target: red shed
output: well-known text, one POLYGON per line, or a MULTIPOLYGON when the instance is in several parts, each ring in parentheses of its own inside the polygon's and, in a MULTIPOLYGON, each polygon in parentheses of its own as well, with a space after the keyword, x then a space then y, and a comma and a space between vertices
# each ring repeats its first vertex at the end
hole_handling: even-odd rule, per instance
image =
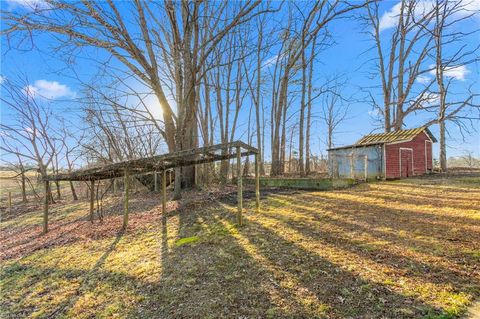
POLYGON ((422 127, 420 128, 410 129, 378 134, 372 134, 365 136, 356 143, 358 145, 363 145, 382 144, 384 163, 384 177, 388 179, 406 177, 427 174, 433 170, 432 144, 438 142, 428 128, 422 127))
POLYGON ((352 145, 333 148, 329 149, 329 165, 330 175, 334 177, 346 177, 358 179, 389 179, 406 177, 425 174, 431 172, 433 168, 432 158, 432 143, 437 142, 432 133, 426 128, 422 127, 418 128, 378 134, 371 134, 363 137, 356 143, 352 145))

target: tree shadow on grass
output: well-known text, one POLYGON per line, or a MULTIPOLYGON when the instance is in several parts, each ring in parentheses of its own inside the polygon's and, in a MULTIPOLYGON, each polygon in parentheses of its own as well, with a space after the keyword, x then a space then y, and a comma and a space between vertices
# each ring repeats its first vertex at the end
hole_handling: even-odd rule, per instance
POLYGON ((464 228, 462 231, 474 236, 478 233, 468 229, 474 226, 480 226, 480 221, 476 219, 463 216, 463 217, 448 216, 419 210, 413 211, 396 206, 392 207, 386 207, 369 202, 367 203, 362 202, 363 195, 355 194, 355 199, 337 198, 333 198, 322 196, 322 194, 307 193, 302 196, 303 200, 303 204, 307 203, 312 206, 319 205, 319 208, 326 209, 348 216, 361 215, 370 222, 383 226, 395 226, 400 230, 408 231, 415 228, 419 223, 430 227, 423 227, 425 234, 434 237, 441 236, 438 238, 443 238, 445 234, 443 231, 454 224, 464 228), (382 218, 378 218, 380 213, 382 218))
MULTIPOLYGON (((300 284, 316 294, 317 299, 328 305, 327 317, 340 318, 352 317, 357 318, 401 318, 416 317, 429 314, 440 314, 442 310, 411 295, 402 294, 390 285, 370 280, 349 267, 333 262, 337 256, 331 256, 332 260, 322 257, 315 251, 306 249, 294 241, 286 240, 284 236, 279 237, 278 232, 282 232, 282 227, 267 228, 257 222, 251 226, 259 229, 265 237, 260 241, 252 236, 250 240, 256 244, 262 254, 297 278, 300 284)), ((355 266, 356 261, 351 259, 351 266, 355 266)), ((379 280, 373 273, 371 278, 379 280)))
POLYGON ((69 311, 81 297, 85 295, 95 284, 95 279, 101 278, 107 282, 111 278, 118 279, 118 274, 113 274, 101 270, 106 260, 115 249, 118 243, 123 236, 123 232, 118 232, 116 236, 90 270, 84 270, 73 268, 62 269, 49 267, 44 267, 41 263, 37 264, 36 260, 30 263, 24 263, 20 260, 9 264, 1 270, 1 275, 4 282, 2 307, 9 317, 25 317, 39 311, 43 311, 43 317, 53 318, 66 316, 69 311), (41 305, 29 302, 29 298, 41 302, 45 302, 45 298, 41 298, 38 294, 37 288, 49 294, 48 300, 52 300, 54 304, 60 299, 58 304, 49 305, 47 310, 41 309, 41 305), (72 288, 75 282, 80 282, 78 286, 61 298, 56 295, 58 292, 61 297, 67 287, 72 288), (63 282, 65 286, 57 284, 63 282), (25 295, 21 295, 22 291, 25 295))
MULTIPOLYGON (((472 279, 468 270, 464 268, 468 265, 470 269, 474 269, 475 265, 475 260, 470 260, 471 265, 465 264, 468 260, 463 260, 464 264, 452 269, 452 263, 447 256, 442 256, 443 261, 447 263, 448 267, 415 259, 415 258, 406 254, 401 254, 389 248, 396 245, 398 238, 391 241, 389 244, 375 245, 375 243, 386 239, 384 236, 371 232, 367 229, 363 229, 369 234, 374 236, 373 241, 360 238, 356 236, 348 236, 352 228, 351 224, 341 222, 337 220, 333 221, 327 218, 320 221, 326 226, 320 229, 315 227, 311 222, 298 222, 298 220, 288 220, 276 217, 272 213, 271 217, 264 217, 283 225, 287 228, 299 233, 312 242, 334 246, 340 251, 355 255, 364 260, 368 260, 380 266, 385 266, 396 272, 398 277, 404 277, 423 282, 447 286, 454 286, 459 290, 464 289, 467 293, 472 294, 479 290, 480 286, 476 288, 472 287, 472 279), (335 225, 342 229, 342 233, 324 231, 331 225, 335 225)), ((406 246, 407 250, 415 247, 415 243, 412 247, 406 246)), ((301 214, 301 209, 297 209, 296 212, 301 214)))
MULTIPOLYGON (((439 195, 438 189, 436 192, 418 193, 412 194, 410 189, 403 191, 401 188, 399 189, 393 184, 379 184, 378 187, 371 187, 377 185, 364 184, 361 189, 353 189, 353 191, 364 192, 365 190, 369 191, 373 191, 373 194, 387 197, 386 199, 402 200, 407 199, 411 201, 415 204, 414 200, 427 202, 429 204, 436 204, 441 205, 446 201, 464 201, 471 204, 472 195, 464 194, 464 196, 459 195, 449 196, 445 194, 439 195)), ((462 204, 458 207, 462 209, 465 206, 467 209, 472 206, 465 205, 462 204)), ((480 194, 480 190, 476 192, 480 194)))
MULTIPOLYGON (((361 214, 351 214, 347 218, 345 210, 337 209, 328 212, 328 214, 316 213, 310 210, 306 210, 304 206, 298 206, 292 202, 292 207, 297 215, 301 220, 294 223, 303 225, 313 221, 319 223, 323 223, 327 228, 330 224, 340 228, 342 233, 352 235, 358 235, 367 234, 377 240, 392 242, 403 247, 412 249, 421 253, 434 257, 447 258, 449 262, 456 263, 460 266, 465 264, 465 259, 459 260, 459 246, 453 241, 446 240, 442 241, 436 240, 433 242, 422 237, 417 237, 413 232, 418 231, 421 224, 416 224, 417 228, 410 228, 409 232, 397 229, 396 224, 391 227, 385 227, 380 225, 374 221, 366 222, 363 220, 361 214)), ((475 259, 470 261, 475 264, 475 259)), ((472 238, 472 244, 476 240, 472 238)))
MULTIPOLYGON (((301 224, 295 219, 277 221, 269 227, 264 226, 273 217, 252 213, 248 208, 253 206, 253 201, 246 201, 245 227, 234 227, 236 198, 229 195, 204 204, 198 203, 194 206, 183 206, 151 222, 149 226, 159 226, 144 231, 156 232, 160 250, 157 262, 161 265, 161 277, 156 281, 146 281, 129 274, 105 271, 102 266, 115 249, 120 237, 116 237, 89 271, 67 272, 58 271, 60 277, 70 281, 72 275, 81 280, 78 292, 56 307, 55 315, 68 314, 79 300, 101 284, 109 285, 107 299, 101 307, 85 310, 85 314, 104 316, 119 314, 134 318, 225 317, 273 317, 304 318, 309 317, 344 318, 409 318, 443 313, 441 309, 413 296, 408 296, 389 284, 379 282, 374 273, 371 278, 362 275, 347 266, 335 262, 335 256, 327 258, 315 251, 304 248, 296 239, 287 237, 290 232, 305 232, 314 243, 322 244, 322 238, 327 238, 329 244, 338 246, 340 251, 348 251, 349 245, 358 246, 358 243, 335 239, 335 233, 319 234, 313 225, 301 224), (123 302, 119 309, 112 309, 114 302, 108 299, 125 297, 133 298, 123 302), (180 238, 191 238, 197 236, 196 240, 181 244, 180 238)), ((133 227, 125 235, 132 236, 141 229, 133 227)), ((46 276, 57 271, 46 269, 46 276)), ((33 280, 42 280, 40 276, 33 280)), ((367 254, 364 258, 373 257, 367 254)))
MULTIPOLYGON (((1 259, 8 259, 16 257, 28 255, 40 249, 59 246, 67 244, 72 244, 87 239, 97 240, 98 239, 113 238, 122 227, 123 201, 114 201, 104 208, 110 213, 105 216, 103 221, 99 221, 96 214, 93 224, 88 219, 88 208, 81 217, 71 218, 66 217, 60 220, 55 220, 49 223, 49 233, 43 234, 41 225, 37 225, 10 229, 7 234, 2 234, 0 241, 0 245, 2 248, 2 254, 1 259)), ((145 227, 159 219, 160 214, 158 208, 161 199, 155 197, 151 199, 152 194, 136 194, 133 199, 130 210, 129 230, 145 227), (146 201, 145 198, 151 198, 146 201)), ((71 214, 75 213, 75 208, 69 208, 67 214, 71 214)))
POLYGON ((117 233, 117 234, 114 240, 94 265, 89 272, 83 275, 82 281, 76 292, 74 297, 67 300, 64 303, 60 304, 52 314, 50 314, 50 317, 55 317, 62 316, 68 313, 68 311, 77 301, 82 295, 86 291, 90 290, 93 284, 90 279, 97 275, 100 269, 101 269, 109 255, 114 251, 118 243, 121 239, 125 232, 121 231, 117 233))
MULTIPOLYGON (((441 197, 437 199, 432 196, 411 195, 392 191, 389 192, 383 190, 373 193, 369 193, 362 191, 360 196, 373 199, 379 199, 383 200, 387 202, 393 202, 404 203, 414 205, 418 205, 420 201, 425 205, 426 204, 434 207, 443 208, 447 207, 452 209, 467 210, 476 208, 474 203, 471 202, 471 198, 462 200, 467 204, 452 203, 448 201, 453 199, 447 199, 441 197), (446 202, 443 200, 448 200, 446 202)), ((480 208, 480 201, 477 205, 478 208, 480 208)))
POLYGON ((276 232, 253 221, 246 215, 246 226, 238 228, 233 225, 235 207, 225 208, 225 204, 219 202, 206 209, 178 213, 180 238, 198 236, 199 240, 192 244, 172 245, 167 258, 163 259, 162 277, 150 295, 128 315, 139 318, 141 313, 145 318, 161 317, 165 318, 188 317, 315 317, 342 318, 350 316, 375 318, 390 317, 402 318, 422 314, 439 314, 442 310, 414 298, 397 293, 389 286, 370 281, 312 252, 305 250, 293 241, 286 240, 276 232))

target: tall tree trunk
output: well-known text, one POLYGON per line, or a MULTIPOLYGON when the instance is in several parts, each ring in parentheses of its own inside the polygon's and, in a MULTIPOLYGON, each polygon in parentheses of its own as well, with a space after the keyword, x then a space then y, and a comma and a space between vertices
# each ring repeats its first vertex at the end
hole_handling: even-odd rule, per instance
POLYGON ((317 37, 315 37, 312 42, 310 57, 310 62, 308 74, 308 78, 307 101, 307 117, 306 130, 305 153, 306 151, 305 158, 305 174, 308 175, 310 174, 310 138, 311 120, 312 98, 312 94, 313 86, 312 88, 313 69, 316 43, 317 37))
POLYGON ((306 77, 307 67, 305 53, 306 48, 305 47, 305 36, 303 32, 302 41, 302 50, 301 54, 302 70, 302 80, 301 99, 300 108, 299 131, 299 170, 300 176, 305 176, 304 157, 304 127, 305 115, 307 87, 307 75, 306 77))
POLYGON ((76 200, 78 200, 78 196, 77 196, 73 183, 73 181, 69 181, 71 191, 73 199, 76 200))
POLYGON ((280 155, 280 174, 284 174, 285 173, 285 169, 286 149, 286 117, 287 105, 285 105, 283 109, 282 122, 282 128, 281 143, 280 148, 281 146, 280 155))
POLYGON ((445 128, 445 122, 446 121, 442 120, 439 122, 440 134, 439 142, 440 152, 440 168, 442 172, 446 172, 447 170, 447 160, 446 149, 445 128))
POLYGON ((26 183, 25 172, 23 167, 21 167, 21 184, 22 198, 22 202, 25 203, 27 202, 26 189, 26 183))
POLYGON ((258 156, 258 160, 260 164, 260 174, 263 175, 265 174, 264 169, 263 157, 261 128, 260 109, 260 103, 261 95, 260 97, 261 91, 260 93, 261 85, 261 68, 262 70, 261 61, 261 56, 263 40, 263 27, 264 26, 260 25, 258 36, 257 51, 257 73, 256 90, 255 109, 257 137, 257 147, 259 152, 257 156, 258 156))
POLYGON ((274 113, 274 119, 272 119, 272 123, 274 120, 274 130, 272 133, 273 142, 271 148, 272 146, 272 157, 271 172, 271 176, 277 176, 283 174, 283 168, 282 159, 284 159, 284 152, 282 155, 282 143, 283 131, 280 130, 284 127, 284 116, 287 103, 287 96, 289 77, 290 73, 288 64, 281 79, 280 84, 279 96, 276 109, 274 113))
POLYGON ((57 199, 61 199, 60 185, 59 181, 55 181, 57 195, 57 199))

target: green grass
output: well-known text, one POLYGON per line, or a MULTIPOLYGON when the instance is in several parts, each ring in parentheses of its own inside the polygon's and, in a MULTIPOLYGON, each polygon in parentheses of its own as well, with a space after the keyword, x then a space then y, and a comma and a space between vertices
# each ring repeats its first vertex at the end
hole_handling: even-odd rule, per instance
POLYGON ((182 238, 177 241, 176 241, 175 245, 178 247, 183 246, 181 245, 196 243, 200 238, 197 236, 191 236, 193 237, 182 238))

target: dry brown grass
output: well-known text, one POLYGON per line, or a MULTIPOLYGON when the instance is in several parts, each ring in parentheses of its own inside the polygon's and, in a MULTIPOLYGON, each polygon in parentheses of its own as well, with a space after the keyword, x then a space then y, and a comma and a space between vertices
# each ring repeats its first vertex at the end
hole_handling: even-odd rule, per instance
POLYGON ((480 297, 480 177, 460 174, 450 178, 437 177, 366 184, 347 190, 327 192, 264 191, 261 214, 252 213, 254 202, 247 200, 244 227, 235 227, 235 194, 229 189, 208 194, 189 192, 181 202, 171 202, 168 216, 160 215, 159 198, 140 194, 134 196, 132 222, 127 233, 117 233, 121 223, 119 198, 110 198, 107 218, 103 224, 85 222, 86 204, 64 203, 55 206, 51 235, 39 237, 40 221, 35 210, 3 223, 0 243, 7 252, 2 263, 0 307, 6 317, 136 317, 140 318, 221 317, 429 318, 453 318, 461 315, 472 301, 480 297))

